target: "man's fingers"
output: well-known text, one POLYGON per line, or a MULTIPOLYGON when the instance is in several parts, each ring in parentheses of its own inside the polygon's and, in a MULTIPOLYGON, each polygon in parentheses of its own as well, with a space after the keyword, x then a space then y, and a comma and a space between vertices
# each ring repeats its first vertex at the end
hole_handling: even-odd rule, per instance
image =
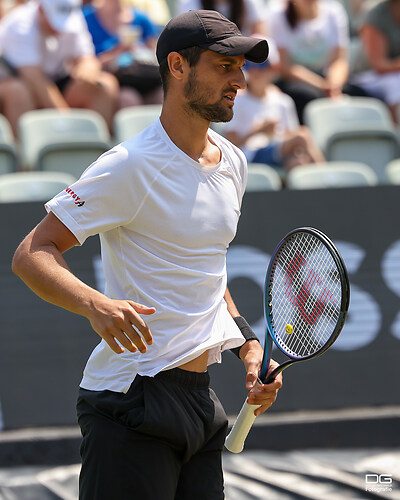
MULTIPOLYGON (((108 335, 103 337, 104 339, 110 347, 116 354, 120 354, 126 351, 125 350, 115 339, 114 336, 108 335)), ((125 347, 132 352, 134 352, 138 349, 131 343, 126 343, 125 341, 125 347)), ((117 339, 121 342, 122 345, 122 340, 117 339)))
MULTIPOLYGON (((140 314, 152 314, 156 311, 154 307, 149 307, 130 301, 119 301, 110 300, 111 307, 98 308, 101 310, 101 314, 90 320, 93 328, 107 343, 115 353, 120 354, 126 349, 131 352, 135 352, 138 350, 144 354, 147 350, 147 345, 151 345, 153 341, 152 335, 145 321, 141 318, 140 314)), ((106 302, 106 307, 110 304, 106 302)))
POLYGON ((143 314, 148 315, 152 314, 157 310, 153 307, 149 307, 132 301, 128 301, 128 303, 132 306, 134 310, 140 314, 143 314))
POLYGON ((144 327, 142 326, 136 330, 132 324, 127 323, 124 329, 124 336, 134 344, 139 350, 139 351, 143 353, 147 351, 147 348, 144 342, 144 338, 147 344, 151 346, 152 340, 151 334, 147 326, 144 327), (139 330, 143 337, 137 332, 139 330), (143 330, 146 330, 146 336, 143 330))
POLYGON ((151 345, 153 341, 152 335, 149 328, 140 316, 132 316, 127 319, 125 323, 124 330, 128 336, 136 344, 137 337, 141 338, 138 333, 142 336, 147 345, 151 345))
POLYGON ((144 314, 149 315, 155 312, 155 307, 148 307, 141 304, 136 303, 132 301, 128 301, 129 305, 135 310, 131 314, 127 319, 130 323, 130 329, 128 325, 128 331, 126 332, 130 338, 134 341, 135 335, 135 328, 142 335, 145 341, 148 345, 152 345, 153 339, 150 330, 145 322, 138 314, 144 314))
POLYGON ((254 414, 257 416, 261 414, 267 410, 272 406, 272 403, 269 404, 260 406, 259 408, 255 410, 254 414))
POLYGON ((250 390, 254 388, 257 382, 257 373, 254 371, 250 369, 247 373, 246 378, 246 386, 247 390, 250 390))

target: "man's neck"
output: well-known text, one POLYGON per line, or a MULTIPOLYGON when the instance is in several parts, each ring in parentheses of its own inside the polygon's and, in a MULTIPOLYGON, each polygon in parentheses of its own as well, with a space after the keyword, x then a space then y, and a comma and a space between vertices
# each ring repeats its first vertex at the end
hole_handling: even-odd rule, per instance
POLYGON ((205 166, 215 166, 220 160, 220 153, 217 147, 208 139, 208 130, 210 123, 197 115, 186 112, 182 107, 173 105, 175 104, 166 97, 160 119, 161 123, 164 129, 174 144, 191 158, 205 166))

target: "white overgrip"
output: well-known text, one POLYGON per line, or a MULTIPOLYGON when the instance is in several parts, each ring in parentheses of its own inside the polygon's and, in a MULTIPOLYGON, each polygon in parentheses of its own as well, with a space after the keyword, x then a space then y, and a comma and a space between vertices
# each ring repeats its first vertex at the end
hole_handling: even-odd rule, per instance
POLYGON ((261 406, 259 405, 251 405, 245 402, 242 407, 236 419, 230 432, 225 441, 225 447, 231 452, 236 453, 240 453, 243 449, 245 440, 251 428, 256 417, 253 412, 261 406))

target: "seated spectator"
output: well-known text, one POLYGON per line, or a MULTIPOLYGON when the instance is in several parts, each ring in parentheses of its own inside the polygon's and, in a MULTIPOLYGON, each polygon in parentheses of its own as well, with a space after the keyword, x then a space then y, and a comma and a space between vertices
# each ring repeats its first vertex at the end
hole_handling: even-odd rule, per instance
POLYGON ((121 86, 118 108, 144 104, 158 104, 162 102, 162 95, 161 80, 155 56, 155 47, 157 39, 157 33, 156 29, 147 16, 135 9, 128 7, 123 0, 99 0, 95 4, 85 6, 83 11, 90 34, 91 33, 97 56, 102 64, 103 69, 115 75, 121 86))
POLYGON ((288 0, 276 8, 272 8, 268 17, 268 24, 271 36, 277 44, 281 59, 281 68, 280 79, 276 84, 294 99, 300 121, 303 123, 303 111, 306 104, 314 99, 322 97, 338 97, 344 93, 352 95, 365 95, 364 91, 356 86, 348 83, 349 71, 348 57, 349 39, 349 32, 347 15, 343 6, 335 0, 288 0))
POLYGON ((360 36, 364 53, 364 63, 357 74, 353 76, 353 81, 371 95, 381 99, 386 102, 391 112, 394 121, 398 124, 398 109, 400 102, 400 0, 384 0, 376 5, 367 13, 366 18, 360 30, 360 36))
POLYGON ((242 33, 248 36, 255 33, 265 34, 265 24, 263 18, 263 8, 261 0, 179 0, 178 7, 178 13, 184 12, 190 10, 197 10, 201 9, 210 10, 215 10, 234 22, 238 26, 242 33))
POLYGON ((308 128, 299 125, 295 106, 293 100, 272 83, 276 76, 278 57, 274 57, 273 44, 270 42, 270 55, 268 60, 262 64, 247 62, 245 68, 247 84, 247 90, 239 92, 235 101, 233 119, 224 126, 223 133, 228 139, 243 150, 249 162, 262 163, 289 170, 299 165, 325 161, 324 156, 316 145, 308 128))
POLYGON ((111 129, 118 89, 118 82, 112 75, 102 72, 100 64, 95 56, 92 42, 80 9, 81 0, 33 0, 12 10, 0 21, 0 48, 4 62, 3 67, 9 67, 9 76, 3 73, 0 85, 0 94, 5 114, 9 120, 16 135, 18 118, 24 110, 22 104, 17 100, 14 104, 19 110, 11 112, 7 108, 7 101, 12 99, 10 92, 15 90, 16 85, 23 90, 24 101, 26 105, 26 110, 33 108, 86 108, 94 110, 102 115, 111 129))

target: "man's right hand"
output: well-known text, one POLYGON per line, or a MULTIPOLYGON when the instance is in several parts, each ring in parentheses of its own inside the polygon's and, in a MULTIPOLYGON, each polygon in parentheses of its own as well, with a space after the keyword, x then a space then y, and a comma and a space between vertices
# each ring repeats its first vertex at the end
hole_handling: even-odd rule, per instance
POLYGON ((153 341, 152 335, 147 325, 140 315, 150 315, 155 312, 155 308, 142 305, 129 300, 114 300, 102 295, 101 299, 97 297, 91 311, 86 315, 92 327, 107 343, 114 352, 118 354, 123 353, 125 348, 131 352, 135 352, 138 350, 142 353, 146 352, 147 348, 146 343, 149 347, 153 341))

